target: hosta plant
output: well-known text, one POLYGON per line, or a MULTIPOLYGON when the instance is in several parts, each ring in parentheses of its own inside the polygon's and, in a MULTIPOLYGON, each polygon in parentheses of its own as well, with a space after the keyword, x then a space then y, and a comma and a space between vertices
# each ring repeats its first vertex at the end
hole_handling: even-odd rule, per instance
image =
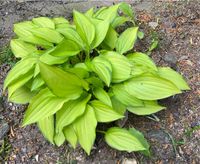
POLYGON ((142 38, 142 34, 139 29, 135 24, 133 19, 134 15, 130 6, 124 2, 116 5, 108 7, 103 7, 95 11, 91 9, 84 13, 73 10, 73 21, 69 21, 62 17, 53 18, 41 17, 35 18, 30 21, 21 22, 14 25, 14 31, 16 34, 16 38, 11 40, 10 44, 13 54, 20 60, 12 69, 8 74, 4 84, 4 90, 8 88, 8 99, 15 103, 24 104, 28 103, 23 122, 23 126, 36 123, 44 136, 48 141, 59 146, 67 140, 74 148, 79 144, 89 155, 96 137, 96 132, 102 133, 108 145, 116 149, 129 152, 136 151, 149 155, 149 145, 142 134, 134 128, 124 129, 117 126, 102 130, 98 123, 109 123, 123 118, 126 111, 138 115, 149 115, 166 108, 157 104, 157 100, 181 93, 181 90, 188 90, 189 87, 180 74, 168 67, 157 67, 150 57, 144 53, 140 52, 135 52, 133 48, 136 41, 142 38), (118 30, 120 25, 124 30, 119 33, 118 30), (128 28, 125 22, 129 22, 128 28))

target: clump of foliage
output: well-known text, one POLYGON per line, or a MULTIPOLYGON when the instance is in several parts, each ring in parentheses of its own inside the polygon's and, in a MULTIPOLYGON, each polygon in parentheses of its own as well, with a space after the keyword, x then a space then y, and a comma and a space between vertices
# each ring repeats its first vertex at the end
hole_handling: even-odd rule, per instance
POLYGON ((118 150, 131 152, 137 150, 149 156, 149 145, 142 134, 134 128, 125 129, 118 127, 111 127, 106 131, 102 131, 96 128, 98 123, 107 123, 123 118, 124 114, 127 110, 132 113, 138 115, 148 115, 159 111, 165 108, 157 103, 157 100, 165 98, 179 93, 183 90, 188 90, 189 88, 182 76, 170 68, 166 67, 157 67, 147 54, 139 52, 130 52, 138 38, 142 38, 142 34, 134 24, 133 18, 134 16, 131 7, 125 3, 121 3, 110 7, 103 7, 95 11, 91 9, 84 13, 73 11, 73 22, 70 22, 64 18, 60 17, 51 19, 46 17, 35 18, 30 21, 21 22, 14 25, 14 31, 19 38, 11 40, 11 47, 12 51, 16 57, 21 59, 12 69, 5 80, 4 89, 8 88, 8 97, 10 101, 22 104, 29 103, 23 122, 23 126, 36 123, 45 137, 53 144, 60 146, 66 140, 75 148, 78 142, 89 155, 96 137, 96 132, 102 132, 108 145, 118 150), (132 23, 133 26, 126 29, 120 34, 115 29, 128 21, 132 23))

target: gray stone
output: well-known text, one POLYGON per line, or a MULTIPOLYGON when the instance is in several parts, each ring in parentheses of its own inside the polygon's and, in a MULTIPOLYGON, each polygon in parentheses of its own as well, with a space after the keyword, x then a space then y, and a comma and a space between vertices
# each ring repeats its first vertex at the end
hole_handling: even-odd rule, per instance
POLYGON ((136 159, 124 159, 122 162, 122 164, 137 164, 137 163, 136 159))
POLYGON ((176 64, 178 60, 176 56, 177 55, 171 54, 166 54, 163 59, 165 59, 163 60, 169 63, 176 64))
POLYGON ((154 29, 158 26, 158 23, 156 22, 149 22, 149 26, 154 29))
POLYGON ((0 120, 0 140, 3 139, 8 132, 9 131, 9 127, 8 123, 4 120, 0 120))

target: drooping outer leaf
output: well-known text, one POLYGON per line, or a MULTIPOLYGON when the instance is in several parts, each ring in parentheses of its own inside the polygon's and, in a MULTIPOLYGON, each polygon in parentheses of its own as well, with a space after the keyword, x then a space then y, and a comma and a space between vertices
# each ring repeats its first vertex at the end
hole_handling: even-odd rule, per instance
POLYGON ((156 101, 143 101, 144 105, 142 106, 137 107, 135 106, 128 106, 127 109, 128 111, 137 115, 149 115, 160 111, 161 110, 165 109, 165 107, 164 106, 160 106, 159 103, 158 105, 156 101))
MULTIPOLYGON (((145 69, 150 70, 148 69, 155 71, 157 71, 158 70, 155 64, 151 58, 147 55, 143 53, 137 52, 129 54, 128 53, 127 57, 134 65, 143 67, 145 69)), ((133 70, 134 72, 134 67, 133 70)))
POLYGON ((118 113, 111 107, 98 100, 94 100, 90 102, 92 106, 94 109, 96 117, 98 122, 110 122, 116 120, 117 120, 124 117, 124 116, 118 113))
POLYGON ((80 144, 87 153, 89 156, 92 147, 94 143, 96 136, 96 130, 97 122, 95 114, 93 108, 91 106, 87 105, 86 110, 83 116, 79 117, 74 123, 73 126, 78 138, 78 140, 80 144))
POLYGON ((124 115, 124 114, 126 110, 126 106, 119 101, 119 100, 114 97, 116 96, 112 96, 111 98, 112 104, 113 109, 118 113, 122 115, 124 115))
POLYGON ((146 150, 146 147, 142 144, 140 140, 131 133, 128 130, 116 127, 112 127, 107 131, 105 135, 105 139, 108 145, 111 146, 111 147, 121 151, 128 151, 126 152, 139 151, 146 150))
POLYGON ((114 83, 118 83, 126 80, 130 78, 131 77, 132 65, 126 57, 117 53, 113 51, 103 51, 105 52, 101 52, 104 57, 111 63, 112 67, 112 82, 114 83))
POLYGON ((109 22, 105 20, 104 21, 96 19, 91 19, 91 20, 95 27, 95 37, 92 43, 92 47, 93 49, 97 47, 105 38, 109 27, 109 22))
POLYGON ((190 90, 189 86, 188 85, 181 75, 179 73, 168 67, 159 67, 158 70, 158 75, 161 77, 170 81, 178 87, 176 88, 179 88, 181 90, 190 90))
POLYGON ((50 66, 47 65, 41 62, 39 64, 40 68, 40 72, 43 79, 46 83, 49 88, 51 89, 54 94, 60 97, 64 97, 72 99, 76 99, 77 98, 81 95, 83 91, 83 87, 85 87, 86 91, 88 89, 88 85, 87 82, 81 79, 80 79, 75 75, 71 73, 67 72, 64 71, 56 67, 50 66))
POLYGON ((112 103, 108 94, 104 89, 100 87, 97 87, 93 89, 93 93, 95 97, 107 105, 112 107, 112 103))
POLYGON ((134 128, 130 128, 129 131, 133 136, 137 138, 140 142, 140 143, 147 149, 140 152, 147 156, 150 156, 150 151, 149 150, 150 146, 146 139, 145 139, 143 134, 134 128))
POLYGON ((39 120, 37 124, 40 130, 46 139, 52 143, 53 145, 54 143, 54 116, 52 115, 43 119, 39 120))
POLYGON ((134 15, 133 10, 131 6, 131 5, 128 4, 124 2, 120 3, 119 9, 126 15, 132 18, 133 18, 134 15))
POLYGON ((119 26, 124 24, 126 22, 130 20, 126 17, 120 16, 119 16, 117 17, 116 17, 112 23, 112 26, 114 29, 119 26))
POLYGON ((112 68, 111 64, 107 59, 102 56, 97 56, 99 57, 95 57, 92 61, 92 67, 93 65, 92 69, 99 77, 102 81, 104 81, 107 86, 109 86, 111 82, 112 74, 112 68))
POLYGON ((33 57, 29 57, 25 58, 17 63, 8 74, 4 82, 4 90, 11 84, 15 82, 18 79, 28 72, 32 69, 36 62, 37 58, 33 57))
POLYGON ((53 29, 55 29, 55 24, 54 23, 50 18, 46 17, 40 17, 36 18, 33 18, 32 21, 33 23, 41 27, 45 27, 53 29))
POLYGON ((76 27, 76 29, 82 39, 86 42, 88 47, 90 46, 95 37, 95 28, 94 26, 89 19, 90 18, 88 18, 83 14, 79 12, 74 10, 73 13, 74 20, 76 27))
POLYGON ((88 97, 82 97, 76 100, 72 100, 65 103, 61 109, 56 113, 56 133, 61 132, 64 127, 69 125, 70 124, 77 118, 83 114, 85 110, 87 102, 90 100, 91 96, 91 95, 86 96, 88 97))
POLYGON ((113 85, 112 90, 116 99, 122 103, 127 106, 142 106, 144 105, 142 101, 143 100, 141 100, 130 94, 128 94, 130 93, 126 91, 124 84, 116 84, 118 85, 113 85))
POLYGON ((70 125, 66 127, 63 129, 63 132, 67 141, 71 144, 74 149, 76 148, 76 146, 78 139, 74 129, 72 125, 70 125))
POLYGON ((53 23, 54 21, 55 25, 62 24, 68 24, 70 22, 68 20, 63 17, 55 17, 57 18, 53 18, 53 23))
POLYGON ((33 123, 52 115, 58 111, 68 99, 64 98, 59 98, 52 94, 48 88, 41 90, 37 95, 33 97, 29 105, 27 111, 26 109, 25 116, 23 122, 23 126, 33 123))
POLYGON ((137 38, 138 27, 133 27, 126 29, 119 37, 116 43, 116 51, 120 53, 121 54, 122 54, 132 49, 135 42, 137 38))
POLYGON ((66 57, 73 56, 79 53, 81 49, 79 45, 77 45, 77 43, 72 40, 69 40, 65 39, 60 43, 58 44, 54 50, 50 52, 50 55, 58 57, 66 57))
POLYGON ((174 84, 169 81, 159 77, 149 74, 145 74, 140 76, 131 78, 131 79, 125 82, 124 83, 126 91, 130 94, 140 99, 147 100, 153 100, 162 99, 171 96, 175 94, 181 93, 181 92, 174 84))
POLYGON ((22 58, 27 56, 32 53, 37 51, 37 50, 36 46, 35 46, 31 44, 26 43, 18 39, 12 39, 10 43, 11 49, 13 53, 16 56, 14 57, 21 58, 22 58))
POLYGON ((54 137, 54 141, 57 146, 61 146, 64 142, 65 141, 65 137, 63 132, 59 132, 61 133, 57 133, 54 137))

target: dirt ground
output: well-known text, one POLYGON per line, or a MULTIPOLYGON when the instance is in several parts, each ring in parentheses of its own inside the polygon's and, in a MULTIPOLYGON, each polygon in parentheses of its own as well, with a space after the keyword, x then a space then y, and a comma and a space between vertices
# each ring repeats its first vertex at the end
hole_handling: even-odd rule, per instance
MULTIPOLYGON (((7 152, 0 153, 0 161, 10 163, 64 163, 99 163, 103 164, 126 163, 157 163, 155 164, 179 163, 194 164, 200 162, 200 1, 196 0, 184 1, 165 0, 161 1, 139 1, 131 3, 136 12, 136 18, 141 30, 145 32, 145 38, 137 43, 135 49, 143 52, 148 49, 151 39, 155 37, 159 39, 159 47, 150 55, 159 66, 169 66, 181 73, 185 78, 192 90, 161 101, 159 102, 168 108, 150 117, 140 117, 129 114, 128 120, 123 127, 134 127, 144 133, 151 146, 152 158, 145 157, 138 153, 130 153, 120 152, 112 149, 105 144, 101 135, 98 136, 90 156, 88 156, 79 148, 74 150, 66 144, 58 148, 48 143, 43 137, 35 125, 28 126, 24 128, 20 127, 25 107, 7 102, 6 97, 2 95, 2 89, 3 81, 11 65, 6 62, 0 65, 0 91, 3 109, 0 113, 5 121, 9 124, 9 130, 4 139, 9 147, 7 152)), ((23 17, 19 14, 30 13, 26 6, 30 5, 29 2, 23 3, 19 2, 13 3, 7 3, 4 1, 0 7, 0 12, 3 22, 0 22, 3 28, 0 28, 0 47, 3 48, 12 35, 10 29, 13 22, 26 18, 26 16, 23 17), (14 20, 8 18, 15 14, 13 9, 16 9, 16 17, 13 17, 14 20)), ((39 15, 54 15, 55 10, 46 11, 32 10, 28 18, 39 15)), ((64 7, 63 10, 67 8, 68 4, 63 3, 64 7)), ((42 3, 48 5, 51 1, 42 3)), ((56 13, 58 16, 62 13, 56 13)), ((1 141, 0 146, 2 147, 1 141)))

